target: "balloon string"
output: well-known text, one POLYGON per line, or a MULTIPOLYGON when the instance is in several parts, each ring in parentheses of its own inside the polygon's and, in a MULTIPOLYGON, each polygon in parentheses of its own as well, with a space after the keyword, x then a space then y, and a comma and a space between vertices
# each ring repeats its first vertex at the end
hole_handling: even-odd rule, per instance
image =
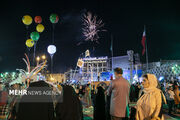
POLYGON ((54 44, 54 38, 55 34, 54 36, 55 32, 54 34, 55 30, 55 24, 52 24, 53 29, 52 38, 52 44, 54 44))
POLYGON ((36 46, 37 42, 35 42, 34 45, 34 54, 33 59, 34 67, 36 63, 35 64, 35 60, 36 52, 35 54, 36 50, 36 46))
POLYGON ((53 73, 53 54, 49 55, 51 56, 51 73, 53 73))
MULTIPOLYGON (((26 25, 26 41, 28 39, 28 35, 29 31, 28 32, 29 28, 28 30, 28 25, 26 25)), ((30 49, 32 48, 27 47, 28 58, 29 56, 30 58, 29 54, 30 56, 30 49)))
POLYGON ((28 40, 28 31, 29 33, 28 29, 28 25, 26 25, 26 37, 28 40))

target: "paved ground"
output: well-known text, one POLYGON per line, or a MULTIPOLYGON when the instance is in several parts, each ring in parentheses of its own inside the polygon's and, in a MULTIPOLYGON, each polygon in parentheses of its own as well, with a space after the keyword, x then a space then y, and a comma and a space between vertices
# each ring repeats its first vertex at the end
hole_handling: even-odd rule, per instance
POLYGON ((165 115, 165 119, 168 120, 172 120, 170 119, 175 120, 180 120, 180 110, 178 113, 174 113, 172 110, 172 115, 168 115, 168 107, 169 106, 165 105, 162 107, 164 108, 163 111, 165 115))
MULTIPOLYGON (((170 117, 167 113, 168 109, 167 111, 167 106, 164 106, 163 112, 164 110, 164 116, 165 120, 180 120, 180 113, 176 114, 175 115, 172 111, 172 115, 170 117)), ((84 120, 93 120, 93 107, 88 108, 84 107, 83 111, 84 115, 84 120)), ((133 106, 136 104, 132 104, 129 106, 133 106)))
POLYGON ((164 115, 165 119, 166 120, 180 120, 180 117, 176 117, 170 116, 166 114, 164 115))

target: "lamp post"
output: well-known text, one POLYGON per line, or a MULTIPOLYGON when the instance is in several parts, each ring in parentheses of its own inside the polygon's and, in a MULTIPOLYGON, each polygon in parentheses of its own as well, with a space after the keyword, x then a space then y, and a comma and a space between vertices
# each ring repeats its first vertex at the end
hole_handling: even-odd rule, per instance
POLYGON ((133 63, 134 59, 133 61, 134 57, 133 59, 134 53, 134 51, 132 50, 128 50, 127 53, 129 58, 130 66, 130 81, 132 84, 133 80, 133 63))
MULTIPOLYGON (((46 55, 42 55, 41 58, 44 63, 46 60, 46 55)), ((43 68, 42 73, 46 74, 45 73, 45 70, 43 68)))
POLYGON ((51 73, 53 73, 53 56, 56 52, 56 46, 54 45, 49 45, 47 49, 47 50, 50 55, 51 59, 51 73))
POLYGON ((46 60, 46 56, 44 55, 41 56, 41 57, 43 61, 46 60))
POLYGON ((36 59, 37 63, 38 66, 40 59, 39 55, 36 59))

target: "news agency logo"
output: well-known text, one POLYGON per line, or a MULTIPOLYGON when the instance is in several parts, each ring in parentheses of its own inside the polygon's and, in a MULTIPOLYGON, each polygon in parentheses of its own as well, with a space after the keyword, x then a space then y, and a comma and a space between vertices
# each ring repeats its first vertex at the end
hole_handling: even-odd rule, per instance
POLYGON ((9 95, 27 95, 27 90, 9 90, 9 95))
POLYGON ((9 95, 15 95, 19 96, 20 94, 20 96, 27 95, 32 95, 30 96, 37 95, 35 96, 42 95, 60 95, 56 92, 52 91, 47 91, 49 90, 45 91, 37 90, 32 91, 31 89, 31 91, 25 90, 9 90, 9 95))

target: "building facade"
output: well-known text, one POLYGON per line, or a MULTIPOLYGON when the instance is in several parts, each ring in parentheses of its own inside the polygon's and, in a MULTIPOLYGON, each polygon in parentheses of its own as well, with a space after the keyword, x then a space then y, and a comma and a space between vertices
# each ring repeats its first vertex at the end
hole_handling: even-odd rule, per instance
MULTIPOLYGON (((134 65, 137 65, 138 68, 137 69, 139 69, 141 65, 140 64, 140 60, 138 54, 135 54, 131 51, 129 52, 133 54, 128 55, 113 57, 108 58, 107 56, 103 57, 88 57, 82 58, 83 62, 83 66, 79 68, 77 66, 75 70, 70 70, 65 73, 66 79, 72 81, 72 80, 77 81, 97 81, 106 80, 100 76, 103 75, 112 75, 113 73, 113 69, 117 67, 119 67, 126 71, 126 74, 129 74, 128 70, 129 71, 131 70, 130 74, 134 72, 132 71, 136 69, 135 67, 137 67, 134 65)), ((108 80, 109 80, 109 78, 105 79, 108 80)), ((130 79, 129 77, 126 78, 130 79)), ((132 75, 131 78, 132 80, 132 75)))
POLYGON ((102 72, 106 72, 111 70, 110 62, 107 56, 105 57, 95 57, 83 58, 84 64, 82 68, 80 68, 80 72, 84 78, 82 79, 87 80, 93 79, 92 80, 97 81, 100 79, 100 75, 102 72), (93 78, 92 77, 93 74, 93 78))
POLYGON ((104 57, 90 57, 82 58, 83 62, 84 62, 82 67, 81 68, 77 67, 76 68, 78 69, 72 70, 72 69, 66 72, 65 73, 66 78, 71 81, 74 80, 82 82, 83 81, 96 81, 100 80, 100 76, 102 72, 106 72, 111 70, 111 66, 109 58, 106 56, 104 57))
MULTIPOLYGON (((155 74, 158 79, 163 77, 165 80, 170 81, 172 79, 177 79, 180 75, 180 60, 162 60, 158 62, 153 62, 148 64, 149 67, 148 68, 147 73, 150 73, 155 74)), ((146 71, 146 64, 143 64, 143 71, 146 71)))

